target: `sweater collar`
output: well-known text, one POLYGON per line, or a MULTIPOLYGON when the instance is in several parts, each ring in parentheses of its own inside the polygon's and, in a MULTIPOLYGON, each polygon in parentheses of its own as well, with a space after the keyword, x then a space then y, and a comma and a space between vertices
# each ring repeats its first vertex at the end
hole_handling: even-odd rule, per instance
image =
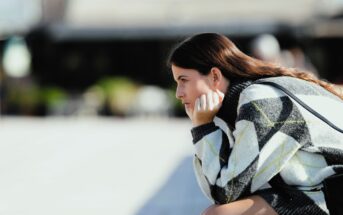
POLYGON ((219 111, 217 114, 217 116, 225 121, 230 127, 230 128, 234 128, 235 127, 235 123, 237 116, 237 110, 240 93, 247 87, 253 83, 253 80, 249 79, 235 79, 230 81, 230 84, 227 91, 219 111))

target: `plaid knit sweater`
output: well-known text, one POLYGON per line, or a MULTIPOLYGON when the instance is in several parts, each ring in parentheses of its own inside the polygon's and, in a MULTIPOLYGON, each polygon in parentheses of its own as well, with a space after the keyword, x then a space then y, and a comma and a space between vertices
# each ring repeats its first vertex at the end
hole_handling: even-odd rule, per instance
MULTIPOLYGON (((322 187, 323 179, 343 170, 343 134, 337 131, 313 115, 278 89, 267 85, 255 84, 251 81, 243 80, 231 83, 220 110, 213 122, 193 128, 192 133, 195 148, 194 167, 198 182, 204 194, 216 204, 225 204, 253 194, 261 195, 280 215, 287 214, 328 214, 322 187)), ((343 128, 343 101, 318 85, 299 79, 288 77, 272 77, 264 80, 282 85, 315 110, 340 128, 343 128)))

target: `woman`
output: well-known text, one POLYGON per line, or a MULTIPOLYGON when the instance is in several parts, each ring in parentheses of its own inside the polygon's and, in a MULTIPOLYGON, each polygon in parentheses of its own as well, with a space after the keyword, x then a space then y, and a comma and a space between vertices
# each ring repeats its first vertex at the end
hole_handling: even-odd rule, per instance
POLYGON ((261 82, 266 81, 278 84, 287 89, 337 126, 343 128, 343 124, 338 116, 343 108, 343 95, 335 90, 330 84, 317 79, 309 73, 281 67, 252 58, 244 54, 225 36, 212 33, 206 33, 193 36, 180 43, 172 52, 168 62, 177 85, 176 96, 184 104, 186 112, 194 126, 192 133, 195 150, 194 167, 198 182, 205 195, 216 204, 203 211, 205 215, 216 214, 230 215, 245 214, 302 214, 329 214, 323 191, 323 180, 332 175, 343 172, 343 134, 336 130, 301 106, 279 89, 261 82))

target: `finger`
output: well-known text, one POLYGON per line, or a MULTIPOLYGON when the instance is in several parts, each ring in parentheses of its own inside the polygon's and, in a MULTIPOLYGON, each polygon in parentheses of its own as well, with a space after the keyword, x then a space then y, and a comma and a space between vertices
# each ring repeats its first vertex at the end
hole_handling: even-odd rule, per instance
POLYGON ((224 98, 225 94, 219 90, 217 89, 216 91, 219 96, 220 103, 221 102, 222 102, 224 98))
POLYGON ((213 101, 215 108, 220 102, 220 101, 218 93, 214 93, 213 97, 213 101))
POLYGON ((195 102, 194 109, 194 110, 198 111, 197 112, 201 110, 200 101, 200 100, 198 97, 195 102))
POLYGON ((214 105, 213 104, 213 92, 211 91, 212 92, 208 92, 207 95, 207 109, 209 110, 213 110, 214 105))
POLYGON ((200 101, 200 110, 204 111, 205 109, 206 111, 206 96, 204 93, 202 96, 201 94, 200 101))

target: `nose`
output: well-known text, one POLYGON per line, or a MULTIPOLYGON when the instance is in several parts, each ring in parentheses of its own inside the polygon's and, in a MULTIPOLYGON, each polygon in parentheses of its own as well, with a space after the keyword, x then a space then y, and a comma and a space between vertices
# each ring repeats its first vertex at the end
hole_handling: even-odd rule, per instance
POLYGON ((181 90, 179 86, 176 88, 176 98, 178 99, 182 99, 184 97, 184 93, 183 90, 181 90))

